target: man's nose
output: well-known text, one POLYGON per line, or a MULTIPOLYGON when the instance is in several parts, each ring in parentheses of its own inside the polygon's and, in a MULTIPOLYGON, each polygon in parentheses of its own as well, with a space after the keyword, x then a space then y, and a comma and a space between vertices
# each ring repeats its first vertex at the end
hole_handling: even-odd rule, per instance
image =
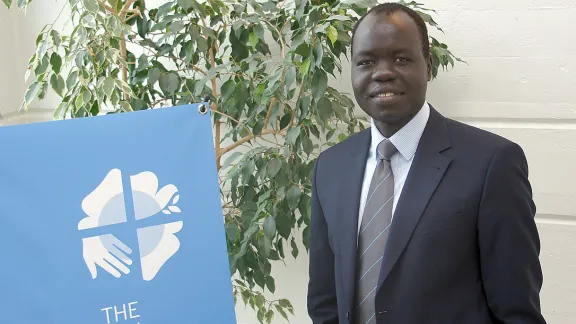
POLYGON ((379 62, 376 67, 373 73, 372 77, 374 82, 388 82, 394 80, 397 76, 397 74, 392 64, 388 62, 379 62))

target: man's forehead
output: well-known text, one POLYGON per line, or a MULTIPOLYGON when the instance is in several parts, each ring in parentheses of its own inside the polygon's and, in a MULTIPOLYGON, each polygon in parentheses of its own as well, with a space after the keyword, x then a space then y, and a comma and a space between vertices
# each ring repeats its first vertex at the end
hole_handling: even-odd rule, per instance
POLYGON ((416 29, 416 24, 409 15, 402 11, 397 11, 392 13, 380 12, 381 13, 375 12, 371 13, 365 17, 358 27, 356 31, 357 32, 361 30, 365 32, 384 31, 392 29, 416 29))
POLYGON ((395 45, 401 46, 396 42, 404 43, 410 39, 415 39, 419 44, 419 34, 416 26, 411 17, 403 12, 400 11, 389 14, 384 12, 378 13, 372 13, 365 17, 357 28, 353 40, 353 55, 359 55, 360 52, 369 49, 366 47, 377 47, 395 45), (390 35, 391 38, 387 37, 383 38, 382 35, 390 35), (395 33, 398 37, 394 37, 395 33))

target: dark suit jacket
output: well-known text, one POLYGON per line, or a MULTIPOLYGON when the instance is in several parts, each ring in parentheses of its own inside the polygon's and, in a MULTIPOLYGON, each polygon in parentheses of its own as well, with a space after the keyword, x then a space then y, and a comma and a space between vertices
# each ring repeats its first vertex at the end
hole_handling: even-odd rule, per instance
MULTIPOLYGON (((534 219, 535 212, 526 158, 520 146, 497 135, 445 118, 431 107, 429 120, 421 139, 396 209, 381 268, 379 284, 375 298, 377 323, 394 324, 544 324, 540 309, 539 294, 543 279, 539 261, 540 243, 534 219)), ((354 314, 355 268, 359 202, 364 171, 371 135, 368 129, 321 153, 314 169, 310 249, 308 309, 314 324, 351 323, 354 314)))

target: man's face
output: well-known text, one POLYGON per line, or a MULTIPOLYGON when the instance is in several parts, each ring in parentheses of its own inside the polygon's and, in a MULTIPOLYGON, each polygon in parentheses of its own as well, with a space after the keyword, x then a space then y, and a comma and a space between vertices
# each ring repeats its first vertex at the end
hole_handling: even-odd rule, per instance
POLYGON ((403 12, 396 12, 390 15, 384 13, 376 14, 371 14, 364 19, 357 28, 355 33, 351 69, 352 86, 356 100, 360 107, 364 111, 376 121, 398 129, 407 123, 420 109, 425 102, 429 68, 428 59, 424 57, 420 35, 417 26, 410 16, 403 12))

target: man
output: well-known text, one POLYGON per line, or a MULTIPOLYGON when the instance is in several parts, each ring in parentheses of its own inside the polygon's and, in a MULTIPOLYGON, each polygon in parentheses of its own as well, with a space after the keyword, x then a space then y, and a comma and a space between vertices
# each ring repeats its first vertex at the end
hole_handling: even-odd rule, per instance
POLYGON ((430 79, 430 55, 426 25, 417 13, 399 4, 382 4, 367 13, 356 26, 353 37, 351 66, 353 91, 358 104, 372 119, 372 127, 323 152, 315 165, 313 184, 308 304, 309 314, 315 324, 343 323, 428 324, 543 324, 539 296, 543 278, 539 261, 540 243, 534 219, 535 212, 525 155, 517 144, 491 133, 445 118, 425 101, 427 83, 430 79))

